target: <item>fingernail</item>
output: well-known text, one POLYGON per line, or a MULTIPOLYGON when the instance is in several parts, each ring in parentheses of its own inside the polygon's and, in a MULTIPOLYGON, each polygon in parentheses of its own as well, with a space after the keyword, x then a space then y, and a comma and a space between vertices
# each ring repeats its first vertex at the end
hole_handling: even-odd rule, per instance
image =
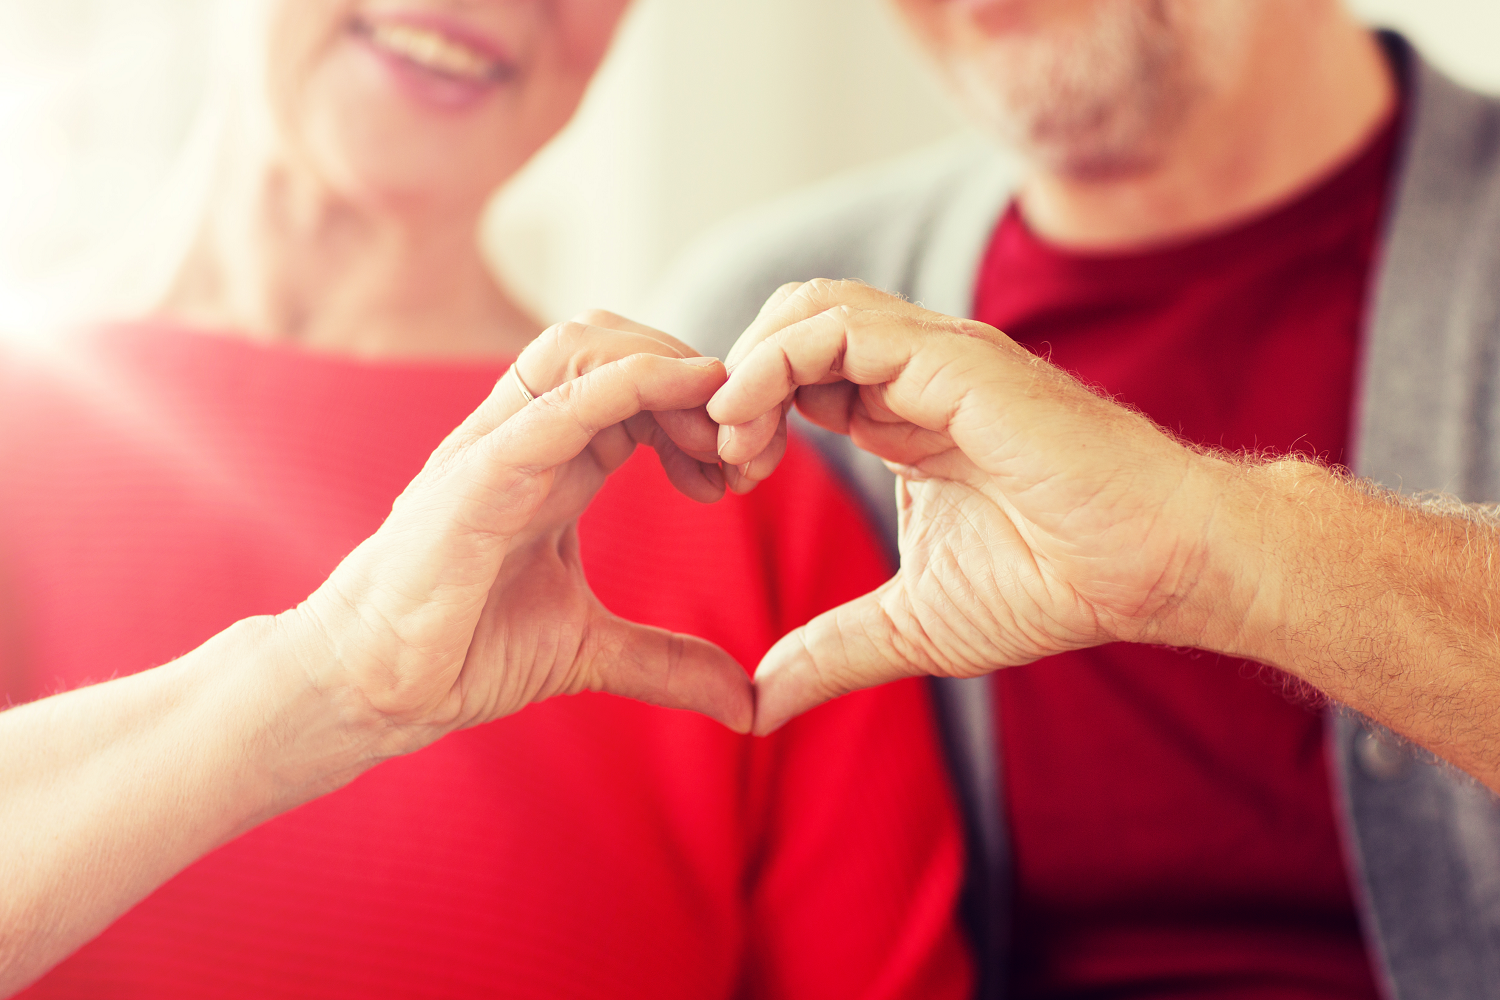
POLYGON ((709 367, 720 363, 718 358, 711 357, 698 357, 694 358, 679 359, 685 364, 696 367, 709 367))

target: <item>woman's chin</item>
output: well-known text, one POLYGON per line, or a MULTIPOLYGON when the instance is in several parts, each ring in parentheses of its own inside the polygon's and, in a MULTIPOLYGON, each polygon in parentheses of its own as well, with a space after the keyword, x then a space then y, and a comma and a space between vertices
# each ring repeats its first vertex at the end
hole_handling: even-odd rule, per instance
POLYGON ((516 84, 473 83, 396 64, 350 40, 327 58, 302 91, 293 130, 308 153, 315 173, 345 198, 370 205, 480 202, 530 155, 532 149, 514 103, 500 100, 499 88, 516 84))

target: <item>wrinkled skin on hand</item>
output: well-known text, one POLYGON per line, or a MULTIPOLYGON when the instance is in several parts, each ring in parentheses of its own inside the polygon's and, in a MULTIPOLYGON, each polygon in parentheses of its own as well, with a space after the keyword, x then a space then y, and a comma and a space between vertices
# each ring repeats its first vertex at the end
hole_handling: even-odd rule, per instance
POLYGON ((722 365, 657 332, 600 312, 551 329, 525 350, 515 367, 536 400, 528 404, 510 374, 500 380, 487 401, 447 438, 396 502, 388 520, 294 613, 315 637, 316 653, 306 659, 320 689, 331 692, 374 733, 367 755, 377 758, 418 749, 450 731, 497 719, 544 698, 587 690, 606 691, 666 706, 699 710, 741 732, 749 729, 752 710, 750 681, 734 659, 704 640, 626 622, 606 610, 588 587, 579 557, 577 520, 607 478, 641 443, 655 448, 672 482, 694 500, 713 501, 725 490, 715 451, 716 429, 702 407, 726 377, 722 365))
POLYGON ((845 692, 909 675, 970 676, 1113 640, 1187 642, 1205 627, 1205 610, 1194 606, 1196 585, 1210 569, 1204 539, 1215 508, 1221 462, 1183 447, 1143 417, 1103 398, 984 324, 942 316, 859 284, 818 281, 780 289, 728 357, 731 377, 707 408, 720 425, 720 457, 763 478, 771 466, 764 458, 792 401, 813 423, 843 434, 898 473, 900 570, 882 589, 824 615, 781 640, 758 669, 756 732, 767 732, 809 707, 845 692))

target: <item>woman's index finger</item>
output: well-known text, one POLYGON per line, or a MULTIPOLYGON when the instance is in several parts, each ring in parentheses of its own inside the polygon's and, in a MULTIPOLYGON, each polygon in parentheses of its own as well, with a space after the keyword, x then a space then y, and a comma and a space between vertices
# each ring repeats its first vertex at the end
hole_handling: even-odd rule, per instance
POLYGON ((678 359, 640 353, 602 366, 541 395, 503 424, 492 435, 501 460, 515 469, 546 469, 568 461, 583 451, 596 434, 645 410, 680 410, 701 406, 725 379, 723 364, 716 359, 678 359))

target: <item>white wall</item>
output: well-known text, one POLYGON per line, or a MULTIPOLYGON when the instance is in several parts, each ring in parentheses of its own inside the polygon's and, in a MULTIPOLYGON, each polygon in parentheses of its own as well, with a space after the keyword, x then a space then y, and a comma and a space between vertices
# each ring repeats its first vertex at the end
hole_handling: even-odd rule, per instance
POLYGON ((211 5, 200 0, 0 0, 0 324, 31 314, 36 286, 55 276, 108 233, 124 225, 147 204, 179 158, 189 130, 198 115, 206 69, 211 5))
POLYGON ((1400 30, 1421 47, 1426 55, 1459 79, 1479 88, 1500 92, 1500 0, 1352 0, 1352 7, 1370 23, 1388 26, 1400 30))
MULTIPOLYGON (((544 317, 564 316, 590 305, 638 311, 652 282, 687 242, 727 214, 832 172, 916 147, 962 125, 902 37, 883 0, 639 0, 576 122, 502 198, 491 232, 495 254, 512 287, 544 317)), ((33 313, 30 291, 102 235, 141 215, 187 133, 193 97, 203 85, 207 0, 0 0, 0 326, 33 313)), ((1500 91, 1500 0, 1354 0, 1362 15, 1405 29, 1441 64, 1466 81, 1500 91)))
POLYGON ((640 0, 574 124, 502 200, 498 242, 503 269, 545 316, 563 316, 593 304, 630 312, 666 263, 686 242, 724 215, 844 168, 896 154, 951 132, 961 124, 881 0, 640 0))

